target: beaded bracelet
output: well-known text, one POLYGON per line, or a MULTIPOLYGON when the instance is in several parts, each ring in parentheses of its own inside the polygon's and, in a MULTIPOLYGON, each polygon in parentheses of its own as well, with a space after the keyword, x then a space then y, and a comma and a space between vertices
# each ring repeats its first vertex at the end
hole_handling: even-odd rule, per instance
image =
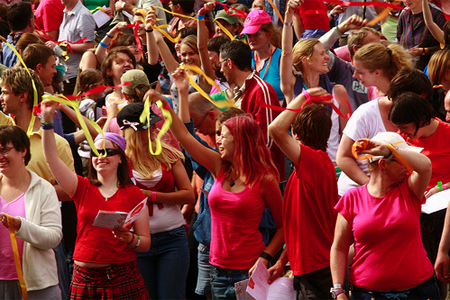
POLYGON ((104 43, 101 41, 100 40, 99 44, 101 47, 108 48, 109 45, 104 43))
POLYGON ((140 244, 140 239, 139 235, 136 234, 138 240, 137 241, 136 245, 130 249, 136 249, 140 244))

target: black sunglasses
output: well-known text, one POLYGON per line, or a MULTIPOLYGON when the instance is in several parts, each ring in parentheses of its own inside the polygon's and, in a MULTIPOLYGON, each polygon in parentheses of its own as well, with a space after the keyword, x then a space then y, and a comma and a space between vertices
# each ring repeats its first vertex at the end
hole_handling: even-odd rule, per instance
MULTIPOLYGON (((109 149, 97 149, 97 150, 100 155, 101 156, 106 157, 104 156, 108 157, 120 154, 120 153, 117 149, 113 149, 107 148, 109 149)), ((94 157, 98 157, 95 152, 91 149, 91 156, 94 157)))

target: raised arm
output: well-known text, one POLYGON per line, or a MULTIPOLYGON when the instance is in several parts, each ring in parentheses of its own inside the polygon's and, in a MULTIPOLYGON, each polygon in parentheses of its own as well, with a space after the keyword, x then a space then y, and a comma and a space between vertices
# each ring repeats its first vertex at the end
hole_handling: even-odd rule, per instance
POLYGON ((153 32, 152 26, 156 24, 156 15, 154 10, 150 10, 152 11, 148 12, 146 17, 145 18, 145 23, 146 37, 148 48, 147 46, 148 62, 150 65, 154 65, 158 63, 159 61, 159 53, 157 47, 152 46, 152 47, 149 45, 155 45, 156 43, 154 37, 151 33, 152 30, 153 32))
POLYGON ((336 162, 339 167, 348 177, 359 185, 363 185, 369 181, 369 177, 362 171, 356 162, 352 154, 351 150, 353 145, 355 141, 350 138, 345 134, 342 134, 342 136, 336 156, 336 162))
POLYGON ((426 156, 417 152, 404 149, 396 149, 393 153, 386 144, 381 142, 370 140, 365 150, 360 152, 364 154, 371 154, 376 156, 380 155, 388 158, 392 153, 398 163, 402 163, 400 159, 401 157, 407 163, 412 166, 413 170, 411 175, 408 179, 408 187, 418 199, 422 199, 424 197, 424 193, 430 181, 432 170, 430 159, 426 156))
MULTIPOLYGON (((144 97, 145 100, 149 96, 150 101, 154 102, 161 100, 164 107, 167 107, 171 115, 172 119, 172 123, 170 128, 173 134, 183 147, 198 163, 202 165, 210 171, 214 175, 212 176, 217 176, 220 171, 222 167, 222 160, 219 154, 213 150, 209 149, 204 146, 193 137, 186 128, 179 118, 168 104, 167 100, 162 96, 157 94, 154 90, 150 90, 144 97)), ((181 91, 178 93, 181 94, 181 91)))
MULTIPOLYGON (((301 149, 299 143, 290 136, 289 132, 291 125, 298 113, 294 111, 285 110, 270 124, 268 129, 270 135, 277 145, 289 159, 296 163, 300 162, 301 149)), ((301 92, 292 102, 288 104, 287 109, 300 109, 306 100, 306 96, 301 92)), ((329 94, 322 88, 311 88, 306 91, 312 96, 323 96, 329 94)), ((331 101, 328 101, 327 104, 331 103, 331 101)))
MULTIPOLYGON (((71 197, 75 194, 78 183, 78 177, 70 169, 59 157, 57 151, 57 147, 53 129, 49 129, 45 130, 42 130, 42 146, 44 151, 44 155, 48 165, 59 186, 71 197)), ((41 103, 41 110, 42 122, 47 123, 53 123, 53 117, 57 104, 56 102, 46 100, 41 103)))
MULTIPOLYGON (((81 128, 81 126, 78 118, 75 111, 71 108, 68 106, 64 104, 59 104, 59 109, 67 115, 77 126, 81 128)), ((98 133, 94 127, 85 116, 81 116, 86 125, 88 129, 91 136, 95 138, 96 137, 98 133)), ((78 131, 74 133, 75 140, 75 144, 79 144, 80 143, 84 140, 86 139, 85 135, 83 131, 78 131)))
POLYGON ((158 32, 157 31, 153 31, 149 33, 148 32, 146 36, 153 35, 156 44, 148 44, 147 47, 153 47, 157 46, 159 51, 159 53, 163 61, 165 66, 169 72, 170 73, 172 73, 178 68, 179 64, 173 56, 169 48, 164 40, 162 35, 158 32))
MULTIPOLYGON (((292 51, 293 47, 292 43, 293 39, 293 33, 292 26, 284 25, 282 31, 282 54, 280 60, 280 86, 282 91, 285 96, 286 102, 288 103, 293 100, 294 95, 294 91, 295 77, 292 72, 293 58, 293 53, 292 51)), ((289 0, 287 4, 287 9, 285 15, 285 23, 293 23, 293 18, 294 10, 300 6, 301 2, 300 0, 289 0)))
POLYGON ((429 4, 428 0, 422 0, 422 4, 423 14, 424 21, 428 29, 433 36, 439 43, 443 44, 445 43, 444 32, 434 21, 432 15, 429 4))
MULTIPOLYGON (((208 32, 206 26, 205 19, 197 19, 197 43, 199 54, 201 65, 203 70, 207 76, 211 78, 215 78, 216 76, 209 57, 207 44, 208 40, 208 32)), ((202 9, 200 9, 199 14, 206 15, 210 12, 214 10, 215 6, 215 2, 209 2, 205 3, 202 9)))
MULTIPOLYGON (((119 22, 112 28, 109 31, 102 40, 101 43, 107 46, 109 45, 111 41, 119 31, 121 31, 126 28, 127 28, 127 23, 125 22, 119 22)), ((97 59, 101 64, 106 56, 106 52, 107 48, 99 44, 95 51, 95 55, 97 56, 97 59)))

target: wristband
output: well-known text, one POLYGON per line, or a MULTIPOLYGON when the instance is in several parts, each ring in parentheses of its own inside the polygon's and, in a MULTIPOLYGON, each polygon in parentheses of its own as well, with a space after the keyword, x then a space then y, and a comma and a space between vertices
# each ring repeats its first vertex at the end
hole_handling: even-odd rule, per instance
POLYGON ((107 33, 106 36, 110 38, 111 39, 115 38, 113 37, 115 36, 112 36, 107 33))
POLYGON ((43 123, 42 128, 44 130, 50 130, 54 129, 53 123, 50 123, 50 125, 44 125, 43 123))
POLYGON ((444 183, 444 185, 443 186, 442 181, 440 181, 437 183, 437 187, 442 191, 446 190, 447 188, 444 183))
POLYGON ((153 28, 152 28, 149 30, 145 29, 145 32, 149 33, 153 32, 153 28))
POLYGON ((203 15, 197 14, 197 18, 198 20, 202 20, 205 19, 205 15, 203 15))
POLYGON ((108 44, 104 44, 101 40, 99 43, 99 44, 101 47, 108 48, 109 45, 108 44))
POLYGON ((306 98, 306 102, 309 104, 313 104, 312 103, 311 97, 308 91, 306 90, 305 90, 301 93, 304 94, 306 98))
POLYGON ((134 233, 132 233, 132 240, 126 244, 130 245, 134 240, 134 233))
POLYGON ((272 260, 272 256, 266 252, 262 252, 259 257, 266 259, 266 260, 270 261, 272 260))
POLYGON ((291 22, 284 22, 284 25, 287 26, 292 27, 293 25, 293 23, 291 22))
POLYGON ((137 238, 137 242, 135 246, 130 249, 136 249, 140 244, 140 239, 139 235, 136 234, 137 238))
POLYGON ((168 103, 162 108, 165 110, 169 110, 169 108, 171 108, 170 104, 168 103))
POLYGON ((422 55, 424 56, 425 54, 425 48, 421 48, 423 49, 422 55))
POLYGON ((156 196, 157 192, 156 191, 152 191, 152 195, 151 202, 156 202, 156 196))

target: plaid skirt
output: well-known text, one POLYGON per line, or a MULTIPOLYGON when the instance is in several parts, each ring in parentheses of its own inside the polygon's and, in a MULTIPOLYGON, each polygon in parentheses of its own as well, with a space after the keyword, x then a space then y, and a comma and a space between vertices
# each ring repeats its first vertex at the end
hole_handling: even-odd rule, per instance
POLYGON ((141 275, 136 261, 126 263, 114 264, 107 267, 95 268, 84 268, 74 264, 73 278, 69 290, 68 299, 150 299, 150 297, 144 281, 141 275))

